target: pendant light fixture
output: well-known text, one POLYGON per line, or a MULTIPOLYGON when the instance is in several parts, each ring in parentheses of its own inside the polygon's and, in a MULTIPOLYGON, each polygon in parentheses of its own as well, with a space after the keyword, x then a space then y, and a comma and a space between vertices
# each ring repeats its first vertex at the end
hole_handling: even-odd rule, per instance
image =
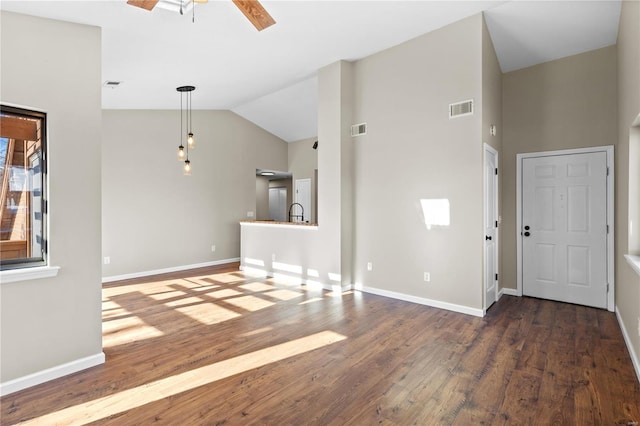
POLYGON ((192 112, 191 95, 195 88, 194 86, 181 86, 176 89, 180 94, 180 115, 181 119, 180 142, 177 153, 177 157, 179 161, 184 162, 184 175, 187 176, 191 175, 191 163, 189 159, 189 151, 195 148, 195 140, 192 128, 192 112), (186 144, 183 146, 183 141, 185 126, 186 128, 186 144))

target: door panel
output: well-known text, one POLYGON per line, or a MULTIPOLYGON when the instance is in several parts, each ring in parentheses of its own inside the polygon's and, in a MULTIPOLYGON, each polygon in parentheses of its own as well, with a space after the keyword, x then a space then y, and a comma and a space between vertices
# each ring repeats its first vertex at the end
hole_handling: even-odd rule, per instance
POLYGON ((605 151, 579 154, 524 158, 522 165, 522 213, 523 293, 526 295, 603 308, 607 307, 607 233, 606 202, 607 196, 606 155, 605 151))
POLYGON ((300 217, 293 221, 301 221, 308 222, 310 221, 311 207, 311 183, 310 179, 297 179, 295 182, 295 202, 300 204, 303 208, 296 214, 304 215, 304 220, 300 217))
POLYGON ((497 166, 497 159, 495 153, 485 148, 484 173, 484 181, 485 185, 484 192, 484 221, 485 240, 484 249, 484 267, 485 275, 484 279, 485 299, 485 310, 497 300, 497 289, 498 285, 497 280, 498 260, 497 249, 498 251, 497 240, 498 205, 497 200, 498 179, 496 174, 497 166))

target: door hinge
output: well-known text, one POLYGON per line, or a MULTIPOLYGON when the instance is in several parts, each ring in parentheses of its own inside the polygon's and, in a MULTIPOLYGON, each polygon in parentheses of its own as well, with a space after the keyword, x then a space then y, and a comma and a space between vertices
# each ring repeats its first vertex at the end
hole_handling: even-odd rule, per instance
POLYGON ((498 221, 495 221, 495 226, 497 229, 498 225, 498 221))
POLYGON ((498 168, 495 168, 495 175, 498 175, 498 168))
POLYGON ((609 167, 607 167, 606 170, 606 175, 609 176, 609 167))
POLYGON ((607 283, 606 286, 606 291, 608 294, 609 290, 609 283, 607 283))
POLYGON ((495 280, 498 281, 498 273, 496 273, 495 276, 495 280))
POLYGON ((606 233, 609 234, 609 225, 606 225, 606 233))

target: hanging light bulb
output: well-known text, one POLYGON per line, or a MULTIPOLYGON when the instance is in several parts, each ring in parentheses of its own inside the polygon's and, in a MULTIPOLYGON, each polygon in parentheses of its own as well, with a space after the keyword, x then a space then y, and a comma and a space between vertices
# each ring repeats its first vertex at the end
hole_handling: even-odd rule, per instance
POLYGON ((184 163, 184 173, 182 173, 186 176, 190 176, 191 174, 191 165, 189 160, 187 158, 184 163))
POLYGON ((187 138, 187 142, 189 149, 194 149, 195 147, 195 143, 194 134, 191 132, 189 132, 187 138))
POLYGON ((185 150, 183 145, 181 144, 178 149, 177 153, 177 157, 179 161, 183 161, 185 158, 185 150))

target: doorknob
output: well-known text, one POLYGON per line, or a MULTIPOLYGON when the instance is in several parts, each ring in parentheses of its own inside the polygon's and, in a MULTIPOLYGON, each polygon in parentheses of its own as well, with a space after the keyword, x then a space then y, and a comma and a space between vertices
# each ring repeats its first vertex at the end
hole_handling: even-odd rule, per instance
POLYGON ((531 236, 530 235, 530 232, 526 231, 528 232, 524 232, 524 236, 527 237, 531 236))
POLYGON ((492 236, 485 236, 485 240, 492 240, 492 236))

